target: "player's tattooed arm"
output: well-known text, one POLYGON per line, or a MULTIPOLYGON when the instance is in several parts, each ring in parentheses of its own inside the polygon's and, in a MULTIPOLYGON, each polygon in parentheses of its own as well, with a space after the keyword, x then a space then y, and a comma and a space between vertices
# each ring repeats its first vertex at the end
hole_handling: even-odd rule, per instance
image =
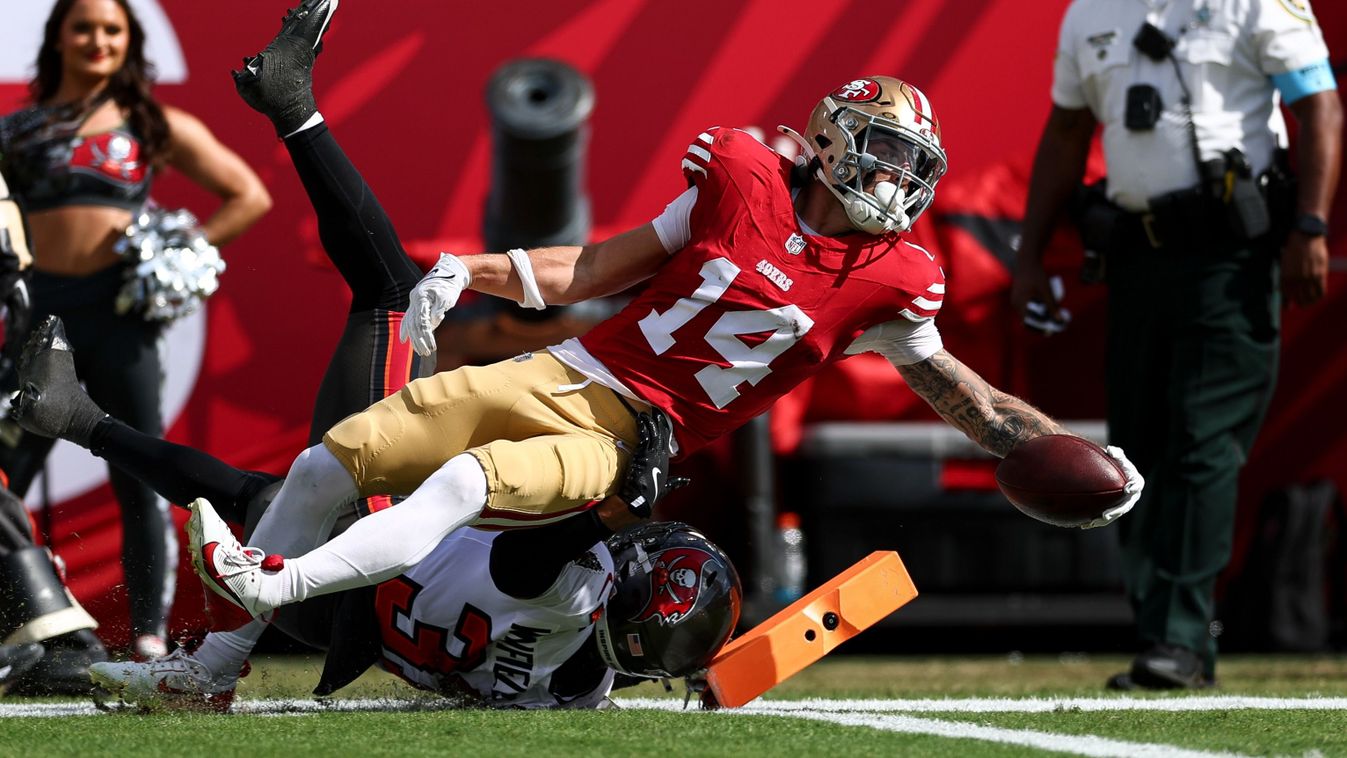
POLYGON ((1004 457, 1020 442, 1047 434, 1071 434, 1067 430, 1027 402, 997 389, 946 351, 942 349, 922 362, 896 367, 911 389, 928 402, 940 416, 986 450, 999 457, 1004 457))

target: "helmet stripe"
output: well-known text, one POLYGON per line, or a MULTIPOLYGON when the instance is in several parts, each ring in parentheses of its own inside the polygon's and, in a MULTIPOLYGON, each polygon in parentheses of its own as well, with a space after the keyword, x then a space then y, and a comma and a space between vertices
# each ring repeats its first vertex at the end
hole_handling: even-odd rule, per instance
POLYGON ((914 109, 920 121, 932 121, 931 115, 932 111, 929 102, 923 92, 917 88, 910 85, 908 86, 914 96, 914 109))

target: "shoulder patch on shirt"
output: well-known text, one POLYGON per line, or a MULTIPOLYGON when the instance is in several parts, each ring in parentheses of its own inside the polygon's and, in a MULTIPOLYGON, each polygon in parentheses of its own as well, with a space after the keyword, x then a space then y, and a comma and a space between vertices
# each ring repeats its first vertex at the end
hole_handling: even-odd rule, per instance
POLYGON ((1116 29, 1097 33, 1087 36, 1086 40, 1088 44, 1095 48, 1104 47, 1113 44, 1120 32, 1116 29))
POLYGON ((592 550, 586 552, 575 561, 576 565, 581 568, 596 572, 601 572, 604 570, 602 564, 592 550))
POLYGON ((1279 4, 1289 13, 1296 18, 1308 24, 1314 23, 1315 19, 1312 11, 1307 0, 1278 0, 1279 4))

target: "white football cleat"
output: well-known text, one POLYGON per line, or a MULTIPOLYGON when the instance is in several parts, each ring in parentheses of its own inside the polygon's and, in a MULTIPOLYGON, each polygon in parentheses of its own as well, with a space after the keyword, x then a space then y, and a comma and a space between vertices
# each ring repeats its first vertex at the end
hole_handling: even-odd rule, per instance
POLYGON ((145 662, 103 662, 92 664, 89 669, 90 679, 127 703, 139 706, 143 709, 227 713, 232 706, 238 679, 247 674, 247 664, 243 671, 228 675, 216 675, 184 649, 180 648, 164 656, 145 662))
POLYGON ((205 498, 198 498, 188 505, 191 513, 186 526, 189 540, 189 550, 196 573, 211 590, 234 603, 254 617, 262 616, 274 608, 260 599, 264 571, 279 571, 283 566, 283 558, 277 555, 267 556, 261 549, 241 546, 229 527, 205 498))

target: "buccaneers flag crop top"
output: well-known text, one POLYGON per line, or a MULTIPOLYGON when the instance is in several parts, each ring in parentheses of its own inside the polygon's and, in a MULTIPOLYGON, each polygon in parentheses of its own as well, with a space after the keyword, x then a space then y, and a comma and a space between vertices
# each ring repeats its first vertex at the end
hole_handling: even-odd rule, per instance
POLYGON ((32 106, 0 119, 0 168, 9 184, 12 194, 20 200, 25 210, 33 212, 78 205, 106 206, 134 210, 140 208, 148 198, 153 172, 152 166, 144 159, 142 138, 127 124, 96 134, 81 136, 77 133, 88 111, 75 112, 68 106, 49 107, 32 106))

